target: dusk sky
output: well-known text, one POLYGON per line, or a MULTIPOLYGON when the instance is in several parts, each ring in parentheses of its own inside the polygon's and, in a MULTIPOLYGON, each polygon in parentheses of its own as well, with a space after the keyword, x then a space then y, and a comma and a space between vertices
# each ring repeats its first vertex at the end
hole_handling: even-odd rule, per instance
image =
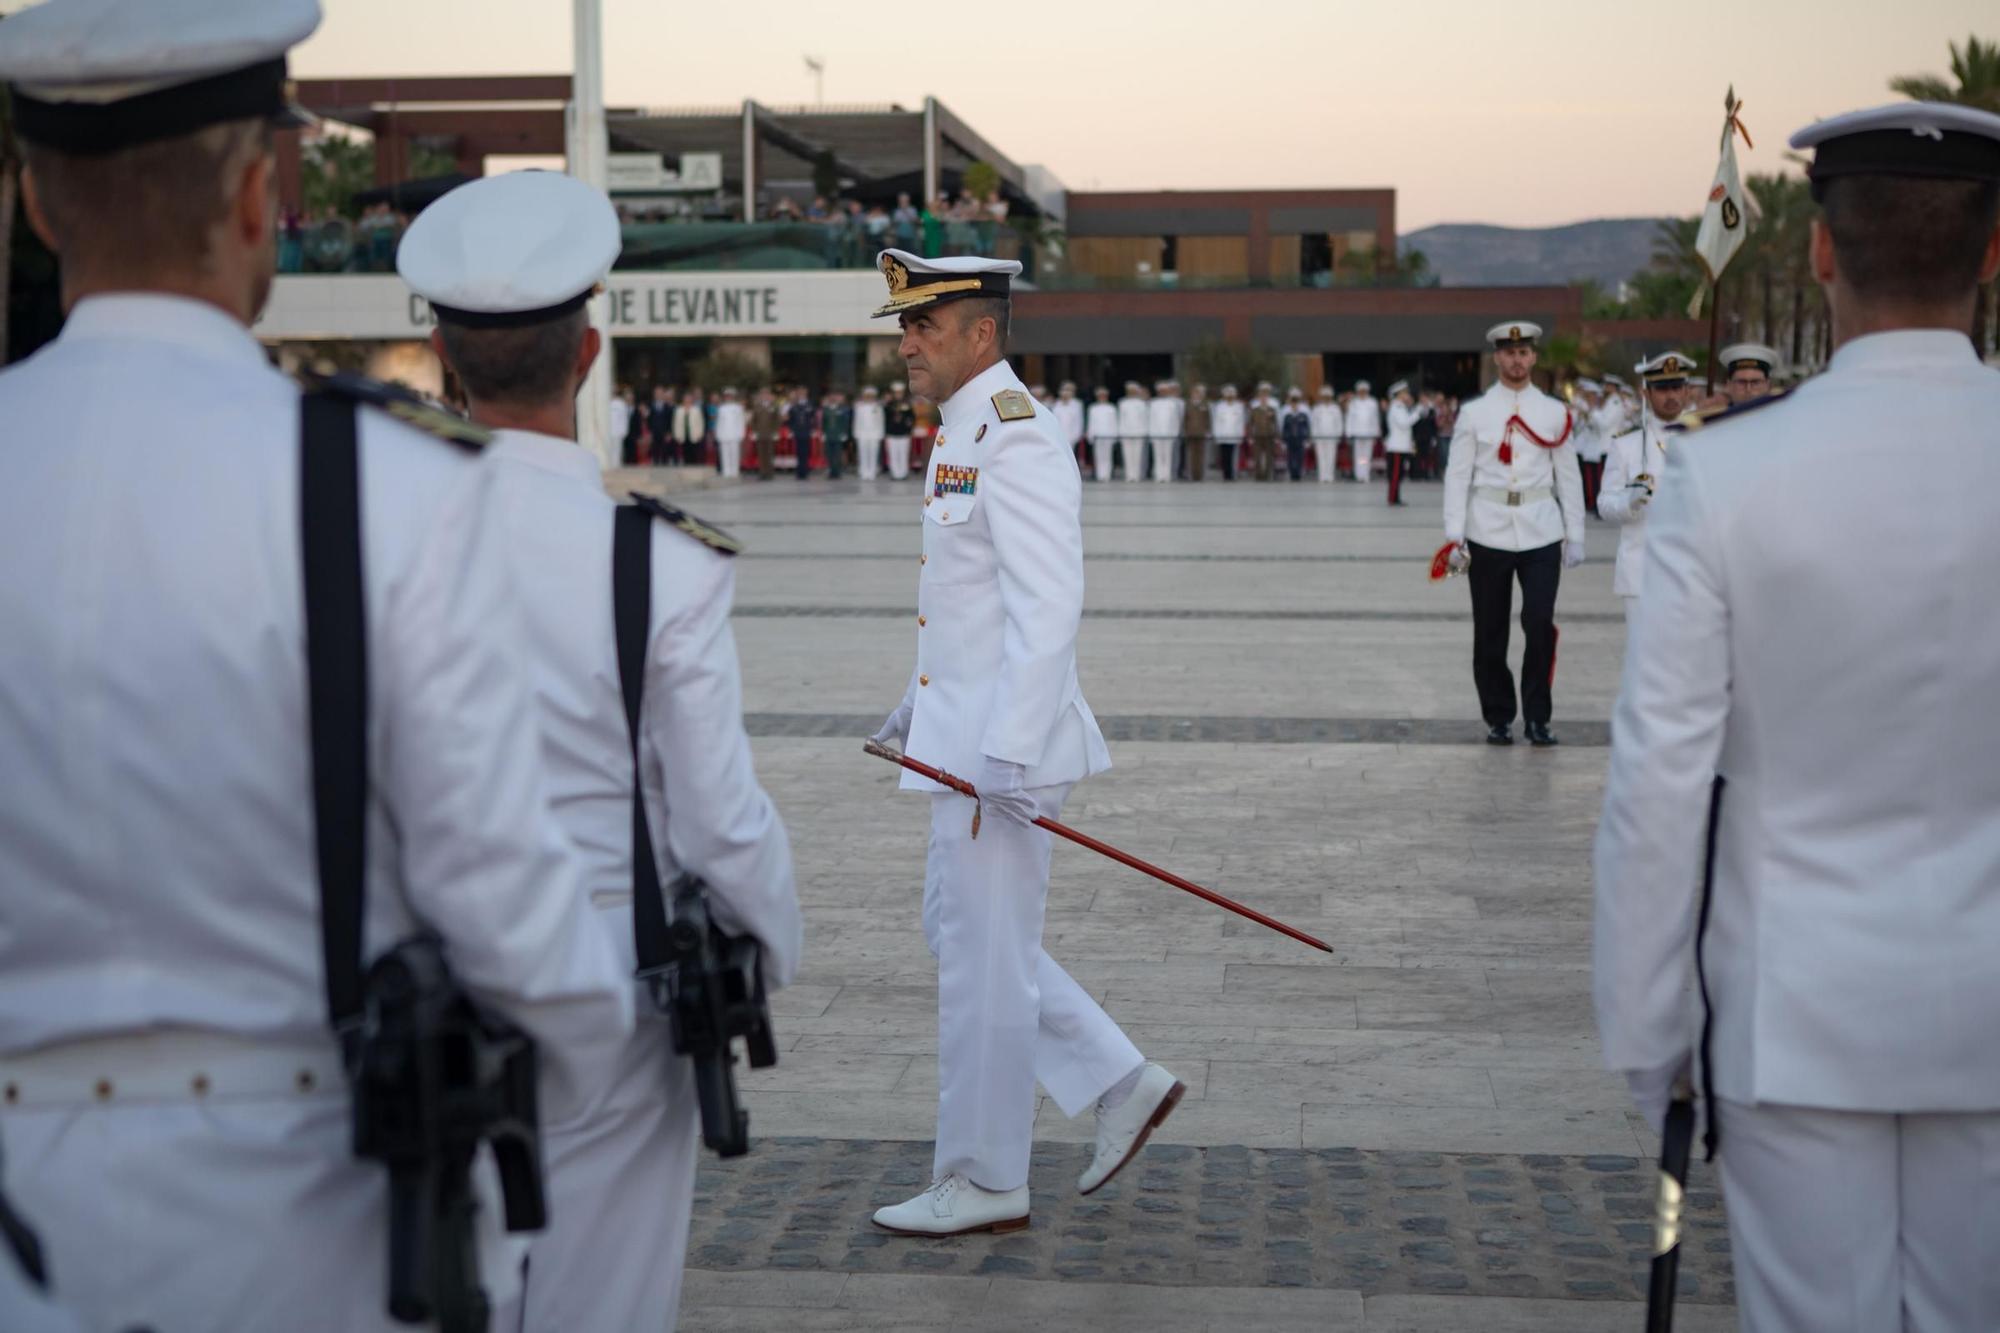
MULTIPOLYGON (((1453 220, 1539 226, 1597 217, 1697 211, 1714 168, 1723 93, 1733 81, 1757 147, 1742 156, 1744 172, 1778 168, 1788 134, 1811 119, 1892 99, 1885 82, 1892 74, 1947 71, 1947 41, 1999 36, 1991 0, 1905 0, 1895 4, 1770 0, 1639 6, 1555 0, 1484 3, 1444 0, 1351 4, 1320 0, 1251 0, 1233 6, 1172 0, 1012 0, 1009 4, 879 5, 772 0, 735 4, 604 0, 607 98, 615 105, 801 104, 814 96, 805 54, 824 57, 827 103, 917 103, 933 92, 1018 163, 1044 163, 1073 189, 1395 186, 1402 230, 1453 220), (1216 27, 1218 11, 1242 20, 1216 27)), ((293 58, 298 75, 559 72, 568 67, 572 24, 567 0, 326 0, 326 24, 293 58)))

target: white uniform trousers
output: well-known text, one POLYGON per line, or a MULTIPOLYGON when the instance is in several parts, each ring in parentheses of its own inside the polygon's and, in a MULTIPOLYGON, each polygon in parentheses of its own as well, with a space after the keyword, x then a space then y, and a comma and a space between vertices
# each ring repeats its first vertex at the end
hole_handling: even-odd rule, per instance
MULTIPOLYGON (((939 1107, 934 1176, 958 1171, 986 1190, 1011 1190, 1027 1183, 1039 1081, 1066 1116, 1076 1117, 1143 1062, 1143 1056, 1107 1014, 1040 946, 1053 835, 987 816, 976 840, 970 836, 975 802, 951 792, 934 795, 923 912, 925 935, 939 968, 939 1107)), ((1057 817, 1069 785, 1030 790, 1042 817, 1057 817)))
POLYGON ((880 439, 869 440, 857 439, 857 454, 860 479, 873 481, 878 475, 882 444, 880 439))
POLYGON ((1370 479, 1370 473, 1374 452, 1380 437, 1350 437, 1354 476, 1357 481, 1366 482, 1370 479))
MULTIPOLYGON (((593 1329, 638 1329, 668 1333, 675 1327, 688 1236, 699 1141, 699 1110, 689 1062, 676 1056, 656 1098, 548 1131, 544 1144, 550 1227, 531 1241, 524 1283, 525 1313, 517 1325, 525 1333, 548 1333, 593 1329)), ((513 1333, 517 1326, 501 1309, 492 1324, 496 1333, 513 1333)), ((647 1023, 662 1042, 670 1040, 664 1023, 647 1023)))
POLYGON ((1333 483, 1337 477, 1337 459, 1338 437, 1314 437, 1312 441, 1315 453, 1317 477, 1320 483, 1333 483))
POLYGON ((1730 1232, 1741 1329, 1750 1333, 1946 1333, 2000 1329, 2000 1112, 1883 1115, 1724 1100, 1718 1154, 1730 1232))
MULTIPOLYGON (((91 1333, 127 1333, 133 1329, 311 1329, 328 1333, 392 1333, 409 1328, 387 1313, 387 1177, 381 1165, 354 1159, 347 1097, 324 1096, 16 1108, 0 1114, 0 1139, 10 1200, 38 1234, 60 1305, 91 1333)), ((485 1191, 480 1216, 483 1286, 498 1309, 517 1299, 521 1239, 500 1237, 496 1193, 485 1191)), ((45 1312, 16 1308, 0 1286, 0 1330, 29 1330, 45 1312)))
POLYGON ((1115 438, 1093 439, 1090 444, 1094 473, 1098 481, 1108 481, 1112 479, 1114 467, 1114 447, 1117 442, 1115 438))
POLYGON ((717 445, 722 476, 732 478, 739 476, 743 444, 742 439, 730 440, 718 438, 717 445))
POLYGON ((1164 483, 1174 481, 1177 464, 1177 439, 1154 437, 1151 441, 1151 447, 1155 481, 1164 483))
POLYGON ((1146 437, 1122 437, 1121 446, 1126 468, 1125 479, 1134 482, 1142 480, 1146 474, 1147 441, 1146 437))
POLYGON ((886 438, 886 450, 889 473, 892 479, 901 480, 909 475, 911 448, 911 437, 907 436, 898 437, 892 436, 886 438))

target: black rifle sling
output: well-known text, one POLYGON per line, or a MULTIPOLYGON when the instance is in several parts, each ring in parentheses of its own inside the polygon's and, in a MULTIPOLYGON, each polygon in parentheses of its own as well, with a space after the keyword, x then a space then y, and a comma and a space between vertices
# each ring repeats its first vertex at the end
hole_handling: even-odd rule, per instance
POLYGON ((1713 903, 1720 814, 1726 779, 1718 773, 1713 781, 1705 848, 1703 882, 1694 943, 1694 961, 1699 994, 1703 1010, 1698 1050, 1702 1091, 1707 1103, 1703 1138, 1706 1160, 1713 1162, 1719 1141, 1719 1100, 1715 1092, 1712 1051, 1714 1013, 1705 964, 1704 946, 1713 903))
POLYGON ((636 505, 620 505, 615 511, 613 554, 613 601, 618 664, 632 756, 632 860, 633 928, 637 965, 641 971, 662 965, 668 958, 667 920, 654 849, 644 807, 640 767, 640 740, 647 646, 650 635, 651 583, 650 548, 654 514, 636 505))
POLYGON ((299 484, 311 752, 323 960, 329 1019, 349 1056, 363 1010, 362 966, 367 776, 367 655, 363 584, 356 409, 351 400, 323 392, 308 392, 302 399, 299 484))

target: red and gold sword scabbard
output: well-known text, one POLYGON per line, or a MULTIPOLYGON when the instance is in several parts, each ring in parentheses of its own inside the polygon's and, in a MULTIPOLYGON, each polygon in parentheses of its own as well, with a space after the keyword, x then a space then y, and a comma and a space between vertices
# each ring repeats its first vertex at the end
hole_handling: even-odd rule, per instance
MULTIPOLYGON (((1035 820, 1035 824, 1057 835, 1256 923, 1321 951, 1331 953, 1332 947, 1317 938, 1225 896, 1190 881, 1052 819, 1042 817, 1035 820)), ((863 745, 866 753, 886 760, 970 798, 978 800, 978 792, 969 782, 870 740, 863 745)))

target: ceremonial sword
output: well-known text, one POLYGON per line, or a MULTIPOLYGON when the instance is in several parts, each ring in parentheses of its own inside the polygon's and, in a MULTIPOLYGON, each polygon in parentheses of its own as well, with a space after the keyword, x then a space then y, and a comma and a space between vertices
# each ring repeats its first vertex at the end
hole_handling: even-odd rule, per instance
MULTIPOLYGON (((1037 826, 1245 918, 1321 951, 1331 953, 1331 946, 1314 937, 1245 905, 1154 865, 1052 819, 1040 816, 1032 822, 1037 826)), ((888 761, 977 801, 979 793, 969 782, 870 740, 864 743, 864 752, 888 761)), ((972 836, 977 837, 980 814, 975 810, 972 836)))
POLYGON ((1695 1120, 1691 1083, 1684 1077, 1676 1082, 1664 1125, 1656 1205, 1655 1232, 1645 1327, 1648 1333, 1671 1333, 1680 1258, 1681 1232, 1680 1223, 1690 1162, 1695 1120))

